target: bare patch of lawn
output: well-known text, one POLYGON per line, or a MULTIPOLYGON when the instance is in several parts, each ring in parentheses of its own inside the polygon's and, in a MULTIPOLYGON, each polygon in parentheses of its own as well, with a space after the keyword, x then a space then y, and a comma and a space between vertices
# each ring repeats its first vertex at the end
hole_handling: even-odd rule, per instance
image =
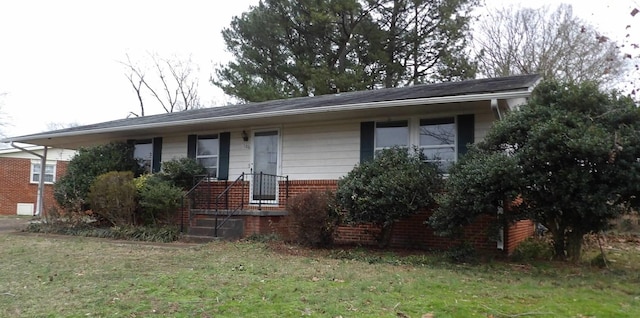
POLYGON ((620 253, 610 253, 610 269, 543 262, 529 265, 501 262, 490 262, 474 265, 447 263, 437 256, 423 255, 398 256, 391 253, 380 253, 367 258, 367 250, 340 254, 341 250, 325 251, 306 250, 295 246, 279 245, 276 250, 268 243, 246 242, 216 242, 195 247, 181 247, 177 244, 156 245, 124 244, 107 240, 38 236, 0 235, 0 316, 15 317, 51 316, 78 317, 136 317, 153 316, 192 317, 298 317, 302 316, 333 317, 419 317, 429 313, 436 317, 511 317, 515 316, 564 317, 597 316, 638 317, 640 312, 640 250, 632 248, 620 253))

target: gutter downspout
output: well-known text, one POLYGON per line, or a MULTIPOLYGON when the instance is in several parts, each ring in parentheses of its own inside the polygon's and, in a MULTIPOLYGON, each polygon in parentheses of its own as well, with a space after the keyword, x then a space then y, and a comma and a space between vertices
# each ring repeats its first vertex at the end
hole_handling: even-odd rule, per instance
POLYGON ((502 117, 499 106, 498 105, 498 100, 496 99, 491 99, 490 105, 495 117, 499 120, 502 120, 502 117))
POLYGON ((48 147, 44 145, 43 154, 44 155, 40 155, 32 151, 19 146, 15 145, 13 141, 9 144, 15 148, 24 151, 33 155, 41 159, 40 170, 40 177, 38 183, 37 194, 36 209, 34 213, 34 216, 42 217, 43 213, 44 197, 44 180, 46 165, 47 153, 48 147))

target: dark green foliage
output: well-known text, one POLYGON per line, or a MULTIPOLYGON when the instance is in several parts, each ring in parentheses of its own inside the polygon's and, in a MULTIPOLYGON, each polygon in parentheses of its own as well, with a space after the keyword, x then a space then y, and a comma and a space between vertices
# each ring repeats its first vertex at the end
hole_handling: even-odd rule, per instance
POLYGON ((451 262, 456 263, 474 263, 478 260, 477 257, 477 253, 475 249, 471 244, 467 242, 462 243, 454 246, 450 248, 444 252, 444 256, 451 262))
POLYGON ((287 206, 287 211, 291 213, 296 242, 303 245, 318 247, 323 246, 329 246, 333 244, 333 235, 336 228, 340 221, 340 215, 338 214, 333 201, 335 194, 328 192, 310 191, 296 195, 290 200, 287 206))
POLYGON ((125 143, 113 143, 86 148, 80 148, 77 153, 68 164, 66 174, 59 179, 54 186, 54 197, 60 206, 68 210, 87 209, 86 200, 89 189, 97 176, 112 171, 130 171, 137 175, 142 172, 138 163, 133 157, 133 146, 125 143))
POLYGON ((544 225, 553 236, 555 255, 559 258, 579 259, 583 235, 605 230, 612 219, 638 205, 637 194, 640 189, 640 112, 631 100, 614 93, 601 92, 594 83, 570 84, 548 81, 539 84, 529 102, 518 111, 508 114, 504 120, 496 123, 482 142, 451 169, 444 194, 438 200, 440 207, 430 219, 430 225, 441 234, 454 234, 462 226, 471 222, 483 214, 496 215, 498 207, 506 207, 503 217, 508 221, 532 219, 544 225))
POLYGON ((136 188, 133 179, 133 173, 129 171, 123 172, 118 172, 114 171, 99 175, 91 186, 88 195, 88 201, 91 205, 93 213, 113 225, 133 225, 135 220, 134 217, 134 212, 136 208, 136 188))
POLYGON ((423 83, 455 80, 474 77, 475 65, 467 58, 467 36, 469 32, 470 12, 479 2, 475 0, 440 0, 436 1, 382 0, 369 1, 359 0, 309 1, 275 0, 264 0, 238 17, 234 17, 229 28, 223 30, 222 34, 228 50, 236 59, 217 69, 213 83, 223 89, 225 93, 246 101, 253 102, 292 97, 306 96, 423 83))
POLYGON ((189 190, 194 184, 194 176, 206 174, 206 169, 194 159, 185 157, 183 158, 169 160, 162 163, 162 170, 159 175, 162 178, 171 182, 175 185, 185 190, 189 190))
POLYGON ((360 223, 374 223, 381 227, 382 231, 379 240, 380 245, 387 246, 389 242, 393 223, 397 220, 411 215, 422 209, 432 206, 435 202, 434 195, 441 191, 443 179, 436 165, 424 161, 422 153, 417 150, 411 152, 401 148, 392 148, 381 151, 374 160, 360 164, 338 181, 337 197, 338 205, 347 211, 348 220, 360 223))
POLYGON ((532 237, 525 240, 518 245, 511 256, 512 259, 516 261, 548 260, 550 260, 553 256, 553 249, 551 244, 546 240, 539 238, 532 237))
POLYGON ((180 187, 176 186, 170 181, 162 179, 159 175, 145 175, 136 179, 136 183, 138 202, 140 214, 138 215, 141 219, 142 224, 150 224, 154 225, 170 223, 177 211, 184 193, 180 187))

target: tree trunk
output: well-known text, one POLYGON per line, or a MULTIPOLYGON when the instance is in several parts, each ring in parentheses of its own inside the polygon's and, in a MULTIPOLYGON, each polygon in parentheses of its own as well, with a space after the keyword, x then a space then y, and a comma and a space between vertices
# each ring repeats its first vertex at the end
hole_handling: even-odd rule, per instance
POLYGON ((554 258, 561 260, 566 260, 566 256, 565 252, 566 250, 565 227, 560 225, 555 222, 551 222, 551 224, 547 224, 546 226, 551 233, 553 238, 554 258))
POLYGON ((378 246, 381 248, 386 248, 390 246, 391 241, 391 237, 393 226, 394 223, 387 223, 385 222, 381 227, 381 231, 378 238, 378 246))
POLYGON ((575 262, 579 262, 581 255, 581 251, 584 233, 581 231, 573 229, 572 231, 567 232, 567 240, 566 245, 567 257, 570 261, 575 262))

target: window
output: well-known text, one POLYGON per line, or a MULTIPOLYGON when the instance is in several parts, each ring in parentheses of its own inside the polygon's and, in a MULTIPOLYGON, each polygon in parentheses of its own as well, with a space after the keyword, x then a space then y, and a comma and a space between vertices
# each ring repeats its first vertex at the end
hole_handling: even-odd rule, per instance
POLYGON ((392 121, 388 122, 377 122, 375 128, 375 153, 377 153, 383 149, 396 146, 403 147, 407 147, 409 142, 409 130, 407 121, 392 121))
POLYGON ((217 178, 218 174, 219 145, 219 140, 217 134, 212 136, 198 136, 197 140, 196 149, 196 158, 197 162, 201 164, 207 171, 208 175, 213 178, 217 178))
POLYGON ((151 173, 152 171, 153 147, 152 140, 141 140, 135 142, 134 147, 134 157, 138 162, 138 163, 145 173, 151 173))
POLYGON ((425 119, 420 120, 420 128, 419 145, 422 152, 427 158, 427 162, 434 162, 438 164, 445 173, 456 160, 456 126, 454 118, 450 117, 451 118, 425 119))
MULTIPOLYGON (((51 183, 55 182, 56 163, 47 162, 45 165, 44 183, 51 183)), ((41 169, 41 165, 40 161, 32 161, 31 166, 31 178, 30 176, 31 183, 38 183, 40 180, 41 169)))

